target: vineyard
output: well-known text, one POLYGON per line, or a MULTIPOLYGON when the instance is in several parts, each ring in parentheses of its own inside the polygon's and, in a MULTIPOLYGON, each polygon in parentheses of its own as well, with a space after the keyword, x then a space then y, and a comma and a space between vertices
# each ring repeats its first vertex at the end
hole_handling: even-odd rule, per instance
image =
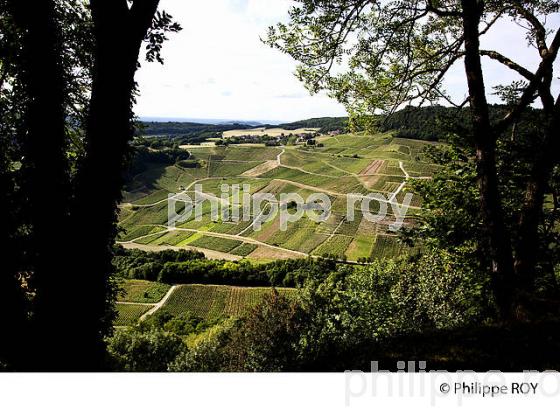
MULTIPOLYGON (((176 288, 162 308, 162 311, 166 311, 174 315, 178 315, 187 312, 189 312, 195 316, 211 320, 224 317, 238 317, 242 316, 252 307, 258 304, 263 297, 272 292, 271 288, 259 288, 239 287, 216 285, 183 285, 176 288)), ((296 290, 290 289, 277 289, 281 293, 286 294, 296 290)))
POLYGON ((151 306, 147 305, 135 304, 117 304, 116 307, 117 313, 117 317, 114 323, 115 326, 130 326, 136 324, 142 315, 151 309, 151 306))
MULTIPOLYGON (((424 149, 434 143, 394 137, 391 133, 370 135, 360 133, 331 136, 316 137, 317 146, 293 145, 270 147, 257 144, 201 146, 191 145, 185 147, 190 153, 189 161, 198 163, 198 167, 183 167, 180 163, 163 167, 153 167, 136 175, 125 193, 125 203, 121 205, 120 226, 124 230, 118 240, 126 247, 147 246, 151 251, 171 246, 200 250, 211 258, 245 258, 256 261, 312 256, 333 255, 353 261, 390 256, 408 251, 397 243, 388 227, 395 219, 392 206, 387 206, 386 215, 382 221, 373 223, 363 218, 362 204, 349 202, 350 194, 365 195, 374 193, 389 198, 394 194, 400 205, 411 188, 406 179, 421 177, 428 178, 439 168, 427 158, 424 149), (331 216, 324 221, 315 222, 304 216, 296 222, 290 222, 286 230, 281 230, 278 212, 263 223, 260 230, 253 229, 249 220, 234 221, 220 218, 212 218, 210 201, 200 201, 201 218, 196 218, 193 212, 177 223, 176 229, 167 229, 168 207, 166 198, 169 193, 186 192, 192 199, 197 184, 205 194, 222 197, 220 204, 234 201, 231 186, 248 186, 251 193, 271 194, 276 200, 283 194, 298 194, 305 200, 312 194, 325 193, 331 201, 331 216), (349 212, 355 215, 349 219, 349 212)), ((422 206, 420 197, 414 194, 404 224, 409 227, 422 206)), ((272 203, 265 201, 259 210, 250 209, 248 217, 271 211, 272 203)), ((381 209, 380 202, 373 200, 367 204, 369 212, 375 214, 381 209)), ((180 214, 184 209, 184 203, 179 200, 176 204, 176 213, 180 214)))

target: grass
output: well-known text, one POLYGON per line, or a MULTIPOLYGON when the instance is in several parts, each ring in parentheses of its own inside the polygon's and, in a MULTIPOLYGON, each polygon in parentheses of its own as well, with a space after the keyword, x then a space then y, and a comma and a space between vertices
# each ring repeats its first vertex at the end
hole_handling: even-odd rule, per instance
MULTIPOLYGON (((195 316, 208 320, 212 320, 224 317, 238 317, 242 316, 258 303, 266 295, 271 292, 271 288, 259 288, 239 287, 220 285, 183 285, 176 288, 161 310, 177 315, 188 312, 195 316)), ((279 292, 286 294, 296 291, 292 289, 278 289, 279 292)))
POLYGON ((262 163, 263 162, 232 162, 214 161, 210 161, 210 176, 215 177, 229 177, 236 176, 240 175, 249 170, 262 163))
POLYGON ((117 304, 116 307, 117 313, 117 317, 114 323, 115 326, 131 326, 137 323, 141 316, 152 308, 148 305, 121 304, 117 304))
POLYGON ((209 229, 212 232, 228 234, 232 235, 236 235, 241 232, 251 224, 251 221, 242 221, 234 222, 228 221, 230 222, 218 222, 212 223, 209 229))
POLYGON ((136 205, 148 205, 153 204, 160 201, 167 200, 169 193, 167 190, 158 190, 154 192, 137 200, 133 202, 136 205))
POLYGON ((160 283, 141 280, 131 280, 125 280, 122 286, 124 293, 118 295, 118 302, 148 303, 157 303, 163 298, 168 291, 170 287, 169 285, 160 283))
MULTIPOLYGON (((120 224, 125 228, 132 228, 137 227, 140 225, 166 225, 168 221, 168 205, 166 200, 165 202, 152 206, 153 207, 132 208, 133 214, 129 214, 127 218, 120 224)), ((176 211, 179 215, 184 209, 184 202, 176 202, 176 211)))
POLYGON ((151 244, 161 238, 167 235, 167 232, 163 231, 165 232, 161 232, 151 235, 135 240, 134 239, 134 243, 145 245, 151 244))
POLYGON ((281 149, 273 147, 262 147, 244 146, 240 147, 235 145, 220 149, 219 154, 223 155, 223 159, 231 161, 231 160, 246 161, 263 161, 276 159, 277 155, 281 152, 281 149))
POLYGON ((350 244, 347 249, 345 253, 349 260, 354 261, 358 260, 360 258, 366 258, 370 256, 372 251, 373 244, 375 241, 375 237, 357 236, 350 244))

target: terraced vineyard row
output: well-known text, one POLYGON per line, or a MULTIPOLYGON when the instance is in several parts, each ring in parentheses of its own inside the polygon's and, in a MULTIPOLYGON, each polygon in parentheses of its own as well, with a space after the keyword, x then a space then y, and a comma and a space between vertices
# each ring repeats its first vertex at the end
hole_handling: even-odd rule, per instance
POLYGON ((132 304, 117 304, 116 307, 117 313, 117 317, 114 323, 115 326, 131 326, 137 323, 141 316, 152 308, 148 305, 132 304))
MULTIPOLYGON (((374 135, 355 134, 318 137, 317 142, 322 144, 313 148, 301 146, 272 147, 258 146, 188 146, 192 161, 199 161, 200 168, 182 168, 178 165, 151 169, 135 176, 132 190, 124 195, 134 203, 122 207, 120 226, 126 230, 119 240, 154 247, 162 246, 193 247, 259 260, 310 255, 332 254, 352 260, 397 254, 405 249, 382 235, 393 235, 387 228, 395 219, 392 207, 388 206, 385 220, 378 223, 369 223, 362 218, 361 202, 353 203, 355 221, 346 220, 339 226, 340 221, 349 214, 347 194, 382 193, 387 199, 398 190, 397 200, 400 204, 409 189, 409 184, 401 185, 406 179, 401 164, 411 177, 429 177, 438 167, 428 162, 423 150, 430 143, 393 137, 390 133, 374 135), (195 220, 194 214, 178 223, 177 227, 199 231, 182 231, 157 233, 167 222, 168 215, 166 193, 188 188, 188 195, 194 195, 194 182, 201 185, 204 193, 220 196, 222 185, 249 184, 251 192, 270 193, 277 199, 281 194, 296 193, 307 199, 313 193, 326 193, 332 202, 332 216, 324 222, 316 223, 304 218, 296 222, 289 222, 287 232, 280 229, 279 218, 264 223, 259 231, 252 229, 249 222, 213 221, 210 216, 211 205, 209 200, 202 203, 202 220, 195 220), (243 242, 237 235, 254 239, 274 247, 243 242), (248 171, 267 163, 271 166, 262 167, 262 172, 253 174, 248 171), (212 232, 223 235, 218 238, 204 233, 212 232)), ((409 209, 405 224, 413 224, 414 214, 422 205, 419 197, 413 196, 411 205, 417 209, 409 209)), ((369 212, 376 213, 381 207, 376 200, 369 202, 369 212)), ((271 209, 269 205, 258 210, 251 209, 251 217, 271 209)), ((176 213, 183 211, 179 202, 176 213)))
MULTIPOLYGON (((189 312, 198 317, 210 320, 228 316, 237 317, 241 316, 257 304, 265 296, 272 291, 270 288, 259 288, 239 287, 220 285, 182 285, 177 287, 162 308, 163 311, 167 311, 172 314, 177 315, 187 312, 189 312)), ((285 294, 296 291, 292 289, 279 289, 278 291, 285 294)))

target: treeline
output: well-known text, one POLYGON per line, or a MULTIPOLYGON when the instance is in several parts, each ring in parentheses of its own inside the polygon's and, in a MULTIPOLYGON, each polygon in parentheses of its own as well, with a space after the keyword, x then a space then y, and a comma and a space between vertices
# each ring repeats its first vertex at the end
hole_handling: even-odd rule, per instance
MULTIPOLYGON (((471 120, 470 113, 470 109, 467 107, 460 108, 439 106, 420 107, 408 106, 392 114, 385 117, 381 117, 376 127, 382 132, 391 131, 395 131, 396 136, 402 138, 418 139, 428 141, 437 141, 444 140, 450 133, 454 133, 459 128, 468 128, 471 120)), ((503 105, 493 105, 489 107, 492 120, 497 120, 503 117, 507 112, 507 107, 503 105)), ((522 125, 529 121, 534 121, 540 114, 540 110, 529 108, 524 114, 518 124, 522 125)))
POLYGON ((179 148, 179 143, 170 139, 158 138, 136 138, 132 143, 132 150, 127 171, 127 176, 132 176, 147 170, 151 164, 170 165, 190 159, 190 152, 186 150, 179 148))
POLYGON ((255 265, 247 261, 239 261, 207 260, 202 252, 186 250, 173 251, 169 250, 158 252, 146 252, 139 250, 129 250, 119 247, 115 251, 113 262, 117 275, 124 278, 148 280, 171 284, 188 284, 192 283, 236 285, 245 286, 268 286, 295 287, 302 284, 309 276, 319 277, 335 269, 336 262, 328 260, 300 259, 280 260, 265 264, 255 265))
POLYGON ((167 136, 182 144, 197 144, 205 141, 209 138, 220 138, 225 131, 236 129, 248 129, 253 127, 246 124, 222 124, 218 125, 187 122, 139 122, 136 128, 136 135, 141 136, 167 136))
POLYGON ((294 130, 300 128, 320 128, 319 132, 324 133, 337 130, 344 131, 347 129, 348 123, 348 117, 322 117, 318 118, 313 118, 289 123, 281 124, 277 126, 289 130, 294 130))
MULTIPOLYGON (((205 124, 189 122, 153 122, 137 122, 135 132, 137 136, 166 136, 178 141, 183 144, 195 144, 203 142, 209 138, 220 137, 224 131, 239 129, 250 129, 256 126, 244 123, 218 124, 205 124)), ((347 129, 347 117, 321 117, 277 125, 263 124, 258 126, 269 128, 280 127, 289 130, 294 130, 300 128, 319 128, 321 133, 338 130, 343 131, 347 129)))
POLYGON ((232 144, 243 144, 247 143, 258 144, 263 144, 266 146, 272 146, 287 145, 289 136, 275 137, 267 135, 251 135, 249 136, 234 136, 223 139, 216 141, 216 146, 226 146, 232 144))
MULTIPOLYGON (((470 122, 470 113, 468 107, 461 108, 437 106, 420 107, 408 106, 388 116, 378 116, 375 127, 381 132, 394 131, 397 137, 432 141, 444 140, 451 133, 455 132, 458 127, 467 127, 470 122)), ((136 135, 164 136, 180 144, 198 144, 206 141, 210 138, 220 138, 223 132, 234 129, 250 129, 255 127, 250 125, 237 123, 216 125, 185 122, 142 122, 137 125, 136 135)), ((290 131, 300 128, 319 128, 320 133, 326 133, 339 130, 344 132, 348 131, 348 117, 320 117, 276 125, 263 124, 263 128, 280 127, 290 131)), ((503 105, 491 105, 490 110, 491 118, 496 120, 504 116, 507 111, 507 107, 503 105)), ((529 108, 519 123, 521 124, 528 119, 534 119, 535 115, 539 115, 540 110, 529 108)))

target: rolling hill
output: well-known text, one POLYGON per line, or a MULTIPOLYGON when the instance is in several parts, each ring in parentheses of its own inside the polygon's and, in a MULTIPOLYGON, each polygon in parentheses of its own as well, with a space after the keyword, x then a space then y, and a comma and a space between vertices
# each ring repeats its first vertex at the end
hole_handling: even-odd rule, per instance
MULTIPOLYGON (((150 250, 189 248, 203 251, 209 258, 237 260, 244 258, 259 261, 267 261, 279 259, 327 256, 341 260, 357 261, 395 255, 406 250, 389 227, 396 220, 391 202, 402 203, 410 179, 429 177, 437 168, 423 155, 423 148, 429 143, 415 140, 396 138, 390 133, 373 135, 349 134, 334 136, 326 135, 316 138, 317 146, 300 145, 271 147, 260 144, 245 144, 226 146, 188 146, 193 167, 184 167, 180 161, 174 164, 154 164, 131 178, 121 206, 120 227, 124 230, 119 239, 123 247, 150 250), (313 194, 325 193, 331 201, 331 213, 326 220, 318 222, 306 215, 282 229, 279 215, 263 223, 258 231, 251 223, 261 213, 267 213, 266 207, 251 210, 251 221, 212 220, 209 200, 204 203, 201 219, 197 220, 193 215, 179 223, 172 230, 167 226, 168 214, 168 194, 181 192, 194 197, 195 186, 199 185, 205 194, 220 196, 223 183, 229 186, 249 184, 251 193, 267 194, 277 198, 282 194, 299 194, 304 199, 313 194), (387 216, 381 221, 373 222, 364 217, 364 209, 357 203, 352 206, 354 219, 350 221, 348 199, 352 193, 363 197, 369 194, 381 194, 386 198, 387 216)), ((421 205, 418 199, 413 197, 404 224, 413 223, 411 218, 421 205)), ((375 213, 380 205, 373 200, 370 211, 375 213)), ((226 198, 232 200, 232 193, 228 191, 226 198)))

